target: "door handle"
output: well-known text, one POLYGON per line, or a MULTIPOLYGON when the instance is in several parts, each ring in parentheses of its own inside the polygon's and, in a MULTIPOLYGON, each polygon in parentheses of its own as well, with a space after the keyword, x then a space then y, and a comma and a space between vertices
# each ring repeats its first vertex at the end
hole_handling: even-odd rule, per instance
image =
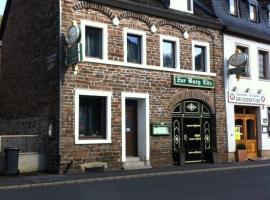
POLYGON ((186 134, 184 135, 184 139, 186 142, 188 138, 186 134))

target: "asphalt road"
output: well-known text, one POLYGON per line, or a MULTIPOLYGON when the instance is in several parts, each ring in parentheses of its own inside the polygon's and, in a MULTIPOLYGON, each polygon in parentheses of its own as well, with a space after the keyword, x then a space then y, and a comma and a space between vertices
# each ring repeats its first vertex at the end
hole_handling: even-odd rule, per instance
POLYGON ((245 169, 232 171, 212 172, 206 173, 190 174, 170 176, 163 176, 122 180, 105 181, 83 184, 78 184, 55 186, 16 190, 0 191, 0 200, 168 200, 172 199, 176 200, 239 200, 243 199, 248 200, 270 200, 270 167, 261 167, 263 168, 245 169))

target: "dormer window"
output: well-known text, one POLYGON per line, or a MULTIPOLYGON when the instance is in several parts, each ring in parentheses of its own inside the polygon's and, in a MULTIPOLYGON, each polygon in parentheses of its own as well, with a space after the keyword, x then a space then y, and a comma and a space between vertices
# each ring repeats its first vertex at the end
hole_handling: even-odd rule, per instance
POLYGON ((186 12, 190 12, 193 13, 193 0, 170 0, 170 3, 169 8, 172 9, 186 12))
POLYGON ((238 15, 239 8, 238 5, 238 0, 229 0, 229 5, 230 3, 229 7, 230 5, 229 9, 230 7, 230 14, 233 15, 238 15))
POLYGON ((250 17, 250 21, 257 22, 258 20, 257 6, 253 4, 250 4, 249 7, 250 17))

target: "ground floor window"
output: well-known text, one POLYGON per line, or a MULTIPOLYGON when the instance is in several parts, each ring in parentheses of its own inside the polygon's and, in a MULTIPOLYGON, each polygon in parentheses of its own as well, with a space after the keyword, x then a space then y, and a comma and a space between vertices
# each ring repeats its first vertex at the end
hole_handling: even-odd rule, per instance
POLYGON ((106 99, 105 97, 85 96, 80 96, 79 99, 79 139, 96 138, 101 138, 105 139, 106 135, 106 99))
POLYGON ((79 89, 81 90, 76 90, 75 95, 75 140, 76 144, 83 144, 104 143, 111 143, 111 93, 109 92, 94 91, 88 90, 83 90, 79 89))

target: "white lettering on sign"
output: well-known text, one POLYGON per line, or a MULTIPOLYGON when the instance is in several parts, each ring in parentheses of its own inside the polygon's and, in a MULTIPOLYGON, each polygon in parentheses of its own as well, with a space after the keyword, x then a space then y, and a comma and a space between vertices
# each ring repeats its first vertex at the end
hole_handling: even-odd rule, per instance
POLYGON ((229 102, 234 103, 252 104, 265 104, 266 102, 265 96, 261 94, 242 93, 233 92, 229 92, 228 99, 229 97, 229 102))

